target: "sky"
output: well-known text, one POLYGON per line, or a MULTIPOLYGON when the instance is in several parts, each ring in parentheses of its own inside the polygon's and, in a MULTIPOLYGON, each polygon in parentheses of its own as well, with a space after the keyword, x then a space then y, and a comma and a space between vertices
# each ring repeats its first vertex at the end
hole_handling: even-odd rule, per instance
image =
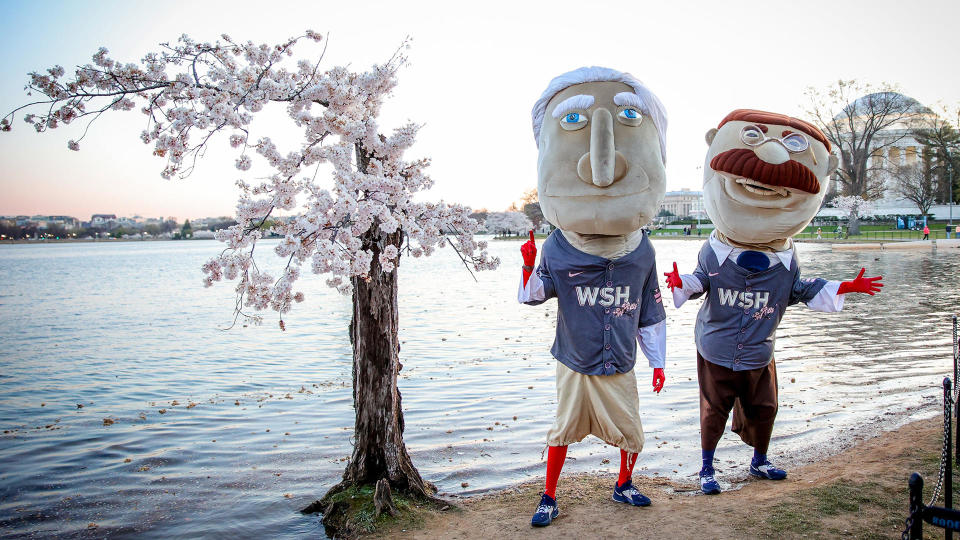
MULTIPOLYGON (((230 2, 28 1, 0 0, 5 29, 0 35, 0 109, 4 114, 27 102, 27 73, 60 64, 67 68, 87 63, 101 45, 118 61, 134 61, 183 34, 209 42, 226 32, 236 40, 275 43, 310 29, 329 35, 323 66, 349 65, 358 72, 389 58, 406 36, 411 36, 410 64, 399 72, 399 84, 383 111, 382 124, 387 130, 411 120, 424 125, 408 158, 431 157, 434 188, 424 198, 501 211, 536 185, 536 151, 529 110, 553 76, 584 65, 600 65, 631 73, 646 83, 665 104, 669 118, 667 137, 667 190, 700 189, 705 151, 704 133, 735 108, 755 108, 803 117, 807 87, 825 88, 840 78, 899 85, 903 93, 931 106, 960 104, 960 72, 951 68, 960 51, 953 27, 960 18, 960 1, 885 1, 727 2, 496 1, 230 2)), ((78 153, 67 150, 67 140, 79 138, 85 126, 81 123, 38 134, 17 115, 12 133, 0 133, 0 214, 54 214, 88 219, 94 213, 192 218, 233 214, 237 196, 235 180, 248 177, 234 168, 235 153, 223 139, 215 142, 188 179, 163 180, 159 175, 165 163, 138 139, 146 118, 136 110, 104 114, 90 129, 78 153)), ((296 149, 301 131, 271 112, 252 126, 284 148, 296 149)), ((304 43, 291 60, 317 58, 320 49, 304 43)))

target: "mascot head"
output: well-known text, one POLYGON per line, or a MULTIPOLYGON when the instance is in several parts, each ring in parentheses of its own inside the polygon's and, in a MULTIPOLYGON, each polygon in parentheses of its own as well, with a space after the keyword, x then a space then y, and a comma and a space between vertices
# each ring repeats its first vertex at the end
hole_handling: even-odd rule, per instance
POLYGON ((659 207, 665 192, 665 151, 666 113, 661 102, 644 84, 629 74, 602 67, 585 67, 554 77, 533 108, 533 128, 539 151, 538 166, 538 195, 544 218, 561 229, 584 234, 620 235, 635 231, 650 221, 659 207))
POLYGON ((748 109, 738 109, 727 115, 716 128, 707 132, 706 141, 709 146, 704 165, 704 198, 706 210, 718 231, 733 240, 744 243, 765 243, 789 238, 804 229, 819 209, 826 190, 826 180, 837 167, 838 159, 830 153, 830 143, 820 129, 805 121, 780 114, 748 109))

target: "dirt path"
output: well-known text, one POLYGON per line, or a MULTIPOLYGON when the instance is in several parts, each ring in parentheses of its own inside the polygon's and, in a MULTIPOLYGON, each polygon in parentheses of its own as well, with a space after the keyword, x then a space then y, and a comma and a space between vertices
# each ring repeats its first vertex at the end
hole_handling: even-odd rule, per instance
POLYGON ((583 539, 592 538, 899 538, 907 512, 907 480, 911 472, 919 470, 926 480, 925 498, 929 498, 938 470, 942 432, 941 417, 915 422, 867 441, 823 461, 790 471, 789 478, 780 482, 749 480, 741 489, 707 497, 694 491, 695 486, 635 476, 635 486, 654 500, 650 508, 636 508, 610 501, 614 477, 580 476, 561 477, 558 499, 562 515, 549 527, 534 530, 528 523, 542 488, 542 480, 458 503, 460 509, 427 513, 419 524, 405 530, 398 527, 378 533, 377 537, 426 539, 505 538, 583 539))

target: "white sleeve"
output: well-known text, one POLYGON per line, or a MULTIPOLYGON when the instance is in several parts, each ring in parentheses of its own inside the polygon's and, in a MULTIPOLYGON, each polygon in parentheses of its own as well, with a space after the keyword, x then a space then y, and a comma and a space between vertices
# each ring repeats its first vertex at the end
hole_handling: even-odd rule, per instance
POLYGON ((657 323, 644 327, 638 329, 637 337, 640 347, 647 359, 650 368, 665 368, 666 340, 666 321, 664 320, 657 323))
POLYGON ((837 294, 841 282, 837 281, 828 281, 813 299, 806 303, 809 308, 815 311, 824 312, 838 312, 843 309, 845 298, 845 294, 837 294))
POLYGON ((544 285, 536 271, 532 271, 525 288, 523 284, 522 269, 521 276, 518 288, 518 302, 523 303, 531 301, 541 301, 545 299, 544 285))
POLYGON ((677 308, 681 307, 692 295, 703 292, 703 287, 699 278, 691 274, 684 274, 680 276, 682 281, 682 288, 673 288, 672 293, 675 306, 677 308))

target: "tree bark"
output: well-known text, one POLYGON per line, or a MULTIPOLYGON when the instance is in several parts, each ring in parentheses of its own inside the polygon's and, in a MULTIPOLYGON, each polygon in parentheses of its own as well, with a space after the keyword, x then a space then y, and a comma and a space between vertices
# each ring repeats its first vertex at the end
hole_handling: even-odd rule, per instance
POLYGON ((374 227, 361 237, 364 248, 374 253, 369 278, 353 277, 353 315, 349 329, 353 352, 353 393, 355 413, 354 448, 341 482, 329 490, 322 499, 303 509, 304 513, 336 513, 337 509, 328 502, 332 496, 352 486, 373 486, 385 478, 390 487, 382 504, 389 504, 390 491, 418 498, 433 500, 434 486, 421 478, 408 453, 403 438, 404 423, 400 393, 397 386, 397 376, 401 367, 399 361, 397 268, 389 273, 382 272, 379 256, 387 245, 400 246, 401 232, 388 235, 381 233, 374 227))
POLYGON ((848 226, 847 235, 860 235, 860 219, 857 212, 851 211, 848 215, 849 219, 848 222, 848 226))
POLYGON ((399 249, 401 237, 399 232, 387 235, 371 230, 362 237, 364 249, 370 249, 374 255, 368 279, 353 277, 353 316, 350 327, 350 334, 353 347, 353 380, 354 404, 356 412, 353 454, 344 474, 344 482, 356 485, 371 485, 386 477, 394 490, 414 495, 429 496, 429 489, 412 463, 403 440, 404 425, 400 393, 397 386, 399 368, 398 301, 397 269, 387 274, 381 271, 379 255, 387 245, 394 245, 399 249))
MULTIPOLYGON (((374 501, 377 513, 386 512, 392 514, 397 511, 392 501, 392 492, 437 503, 444 502, 432 497, 437 488, 423 480, 409 456, 403 438, 404 424, 401 397, 397 384, 398 373, 402 367, 399 362, 398 281, 399 254, 392 272, 384 273, 378 257, 391 244, 399 250, 402 242, 402 231, 385 235, 375 222, 360 238, 363 249, 372 252, 371 272, 365 277, 352 277, 353 293, 353 314, 349 329, 353 353, 353 397, 355 413, 354 448, 341 482, 332 488, 320 499, 300 511, 306 514, 324 512, 323 524, 332 537, 351 532, 350 507, 335 500, 335 495, 355 486, 375 486, 374 501)), ((360 142, 355 147, 357 170, 365 173, 371 157, 360 142)))

